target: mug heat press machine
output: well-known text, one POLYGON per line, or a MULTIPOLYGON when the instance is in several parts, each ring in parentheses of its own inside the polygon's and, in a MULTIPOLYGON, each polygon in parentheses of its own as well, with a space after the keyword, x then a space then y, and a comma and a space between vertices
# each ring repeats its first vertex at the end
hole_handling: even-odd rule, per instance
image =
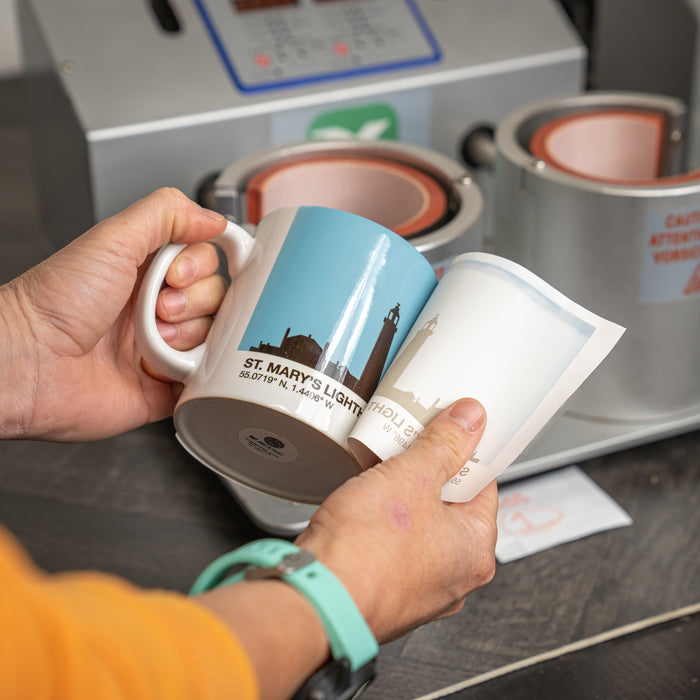
MULTIPOLYGON (((21 35, 27 73, 27 107, 35 148, 37 180, 47 235, 57 247, 161 185, 177 186, 191 196, 212 197, 215 207, 245 222, 251 201, 241 199, 241 186, 255 170, 258 204, 275 201, 274 190, 287 192, 291 181, 276 165, 287 165, 303 148, 305 159, 319 148, 310 141, 345 140, 366 159, 359 171, 367 182, 367 159, 374 160, 370 170, 409 188, 426 212, 402 217, 412 241, 435 265, 454 254, 483 247, 490 214, 493 182, 489 172, 477 173, 476 179, 484 200, 482 219, 473 224, 479 198, 471 182, 461 174, 473 135, 491 131, 507 113, 534 100, 578 93, 584 86, 587 50, 555 0, 203 0, 22 0, 19 5, 21 35), (434 217, 436 200, 448 205, 446 217, 434 217), (397 161, 404 176, 395 178, 397 161)), ((267 531, 290 535, 304 526, 313 509, 257 493, 226 481, 254 521, 267 531)), ((350 145, 320 147, 324 155, 350 145)))
MULTIPOLYGON (((565 408, 500 478, 502 482, 700 427, 700 170, 687 170, 687 112, 682 101, 657 95, 626 93, 589 93, 566 98, 539 101, 516 110, 499 124, 495 139, 494 220, 490 249, 527 267, 576 301, 627 328, 619 345, 577 392, 565 408)), ((314 510, 229 485, 263 527, 289 533, 302 528, 314 510)), ((222 175, 221 195, 245 191, 245 187, 231 187, 249 167, 222 175)))
MULTIPOLYGON (((94 223, 118 211, 158 187, 171 184, 193 197, 205 177, 261 150, 312 139, 396 140, 434 150, 459 161, 467 136, 484 124, 492 126, 515 108, 536 99, 580 92, 584 84, 587 51, 556 0, 239 0, 22 0, 19 4, 21 36, 27 74, 27 105, 36 150, 37 176, 46 229, 54 245, 61 246, 94 223)), ((478 183, 488 200, 488 183, 478 183)))

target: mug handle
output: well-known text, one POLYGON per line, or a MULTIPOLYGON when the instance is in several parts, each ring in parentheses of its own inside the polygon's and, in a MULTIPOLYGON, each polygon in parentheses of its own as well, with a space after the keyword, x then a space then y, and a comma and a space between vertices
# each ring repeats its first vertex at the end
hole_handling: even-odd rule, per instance
MULTIPOLYGON (((190 350, 184 351, 175 350, 165 342, 158 331, 156 323, 156 301, 168 269, 178 253, 187 246, 183 244, 167 243, 159 250, 146 271, 137 298, 135 313, 135 338, 136 344, 145 361, 158 372, 176 381, 185 381, 199 366, 206 351, 208 338, 200 345, 190 350)), ((253 237, 241 226, 230 221, 223 233, 209 241, 220 247, 227 257, 229 275, 233 278, 242 271, 250 259, 256 243, 253 237)))

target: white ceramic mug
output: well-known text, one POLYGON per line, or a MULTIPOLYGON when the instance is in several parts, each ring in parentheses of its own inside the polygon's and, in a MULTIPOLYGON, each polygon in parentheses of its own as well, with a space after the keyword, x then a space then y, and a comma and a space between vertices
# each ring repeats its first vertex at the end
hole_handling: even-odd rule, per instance
POLYGON ((156 256, 144 278, 137 305, 137 344, 146 361, 156 370, 186 385, 173 414, 178 440, 197 459, 221 475, 266 493, 298 502, 319 503, 338 485, 361 469, 349 451, 346 438, 437 282, 429 262, 400 236, 378 224, 357 215, 323 207, 303 206, 278 209, 262 218, 253 237, 232 221, 222 236, 214 240, 227 256, 232 282, 205 342, 191 351, 176 351, 159 336, 155 319, 155 302, 167 269, 183 246, 168 243, 156 256))

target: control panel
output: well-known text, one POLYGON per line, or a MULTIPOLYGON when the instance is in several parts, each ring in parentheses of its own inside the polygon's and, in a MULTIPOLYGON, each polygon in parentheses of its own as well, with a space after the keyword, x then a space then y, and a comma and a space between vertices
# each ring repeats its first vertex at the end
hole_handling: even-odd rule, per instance
POLYGON ((441 59, 440 49, 414 0, 194 0, 211 38, 233 82, 241 91, 257 91, 433 63, 441 59))

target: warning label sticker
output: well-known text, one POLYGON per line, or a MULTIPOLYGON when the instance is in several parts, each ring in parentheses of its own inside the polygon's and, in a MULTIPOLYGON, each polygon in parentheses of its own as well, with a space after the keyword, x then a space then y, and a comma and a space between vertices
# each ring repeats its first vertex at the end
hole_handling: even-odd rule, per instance
POLYGON ((646 242, 644 247, 641 282, 641 302, 658 302, 682 300, 700 294, 700 206, 696 208, 648 212, 646 223, 646 242))

